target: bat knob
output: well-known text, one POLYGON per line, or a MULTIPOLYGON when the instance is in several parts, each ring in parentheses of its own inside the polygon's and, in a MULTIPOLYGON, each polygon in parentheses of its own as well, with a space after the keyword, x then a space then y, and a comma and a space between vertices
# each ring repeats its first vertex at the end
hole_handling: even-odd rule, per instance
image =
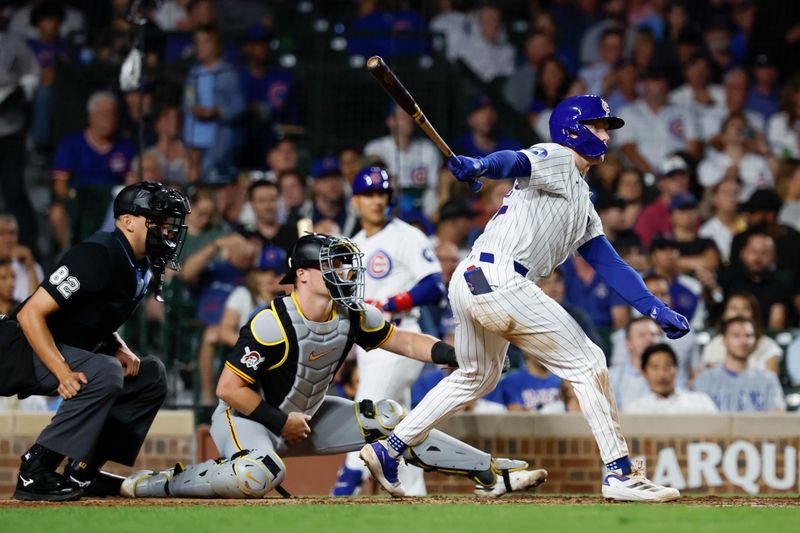
POLYGON ((469 185, 471 192, 476 193, 478 193, 482 188, 482 182, 477 178, 475 178, 469 181, 469 185))

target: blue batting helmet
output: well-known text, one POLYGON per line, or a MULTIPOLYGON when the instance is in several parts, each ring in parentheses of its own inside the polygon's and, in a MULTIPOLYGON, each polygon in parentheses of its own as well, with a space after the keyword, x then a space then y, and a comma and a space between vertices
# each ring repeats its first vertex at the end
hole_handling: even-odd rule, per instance
POLYGON ((553 142, 569 147, 581 154, 591 158, 599 157, 607 152, 607 145, 587 129, 585 123, 593 120, 604 119, 608 120, 608 129, 618 129, 624 125, 624 121, 618 117, 612 116, 609 106, 605 100, 595 95, 581 95, 568 98, 559 103, 552 112, 549 122, 550 135, 553 142))
POLYGON ((376 166, 371 166, 360 170, 355 176, 352 187, 352 191, 354 195, 365 194, 375 191, 384 191, 388 193, 391 199, 393 191, 390 182, 388 174, 383 168, 376 166))

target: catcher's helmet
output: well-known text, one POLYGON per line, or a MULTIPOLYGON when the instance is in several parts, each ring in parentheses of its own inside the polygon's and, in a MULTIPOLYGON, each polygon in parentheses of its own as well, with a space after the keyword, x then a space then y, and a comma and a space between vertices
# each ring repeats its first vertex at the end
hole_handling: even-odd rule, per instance
POLYGON ((364 303, 365 271, 362 260, 363 254, 353 242, 346 238, 320 234, 307 234, 300 238, 292 248, 288 261, 288 271, 279 284, 293 284, 296 280, 296 272, 299 268, 320 270, 332 299, 337 302, 353 310, 362 310, 366 308, 364 303))
POLYGON ((179 257, 187 229, 185 222, 186 215, 191 212, 189 201, 178 191, 165 188, 161 183, 143 182, 127 186, 120 191, 114 200, 113 211, 115 219, 125 214, 144 217, 148 224, 146 247, 146 253, 155 266, 168 266, 175 270, 180 270, 179 257))
POLYGON ((555 107, 549 120, 550 135, 553 142, 569 147, 581 154, 591 158, 599 157, 606 153, 608 146, 584 126, 586 122, 601 119, 608 120, 608 129, 620 129, 624 124, 623 120, 612 115, 608 103, 597 95, 580 95, 565 99, 555 107))

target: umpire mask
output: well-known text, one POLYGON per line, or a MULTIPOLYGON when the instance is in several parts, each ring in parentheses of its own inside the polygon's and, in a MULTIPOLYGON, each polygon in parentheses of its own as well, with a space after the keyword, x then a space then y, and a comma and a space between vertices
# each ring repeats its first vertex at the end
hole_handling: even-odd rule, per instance
POLYGON ((185 223, 186 215, 191 212, 189 201, 178 191, 166 188, 159 183, 145 182, 125 187, 114 200, 114 213, 115 219, 123 214, 145 217, 147 226, 146 254, 156 269, 162 269, 166 266, 176 271, 180 270, 179 258, 188 227, 185 223))

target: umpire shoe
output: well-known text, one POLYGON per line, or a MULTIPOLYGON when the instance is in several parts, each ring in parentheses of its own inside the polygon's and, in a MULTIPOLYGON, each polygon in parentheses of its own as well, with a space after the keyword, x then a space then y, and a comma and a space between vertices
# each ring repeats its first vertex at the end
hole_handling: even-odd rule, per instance
POLYGON ((18 477, 14 498, 18 500, 31 501, 71 501, 80 499, 84 493, 81 487, 70 482, 61 475, 53 471, 45 470, 33 473, 21 471, 18 477))
POLYGON ((390 455, 384 441, 379 441, 367 444, 359 451, 359 456, 363 461, 373 476, 392 497, 405 497, 405 492, 404 488, 398 477, 398 471, 399 461, 390 455))

